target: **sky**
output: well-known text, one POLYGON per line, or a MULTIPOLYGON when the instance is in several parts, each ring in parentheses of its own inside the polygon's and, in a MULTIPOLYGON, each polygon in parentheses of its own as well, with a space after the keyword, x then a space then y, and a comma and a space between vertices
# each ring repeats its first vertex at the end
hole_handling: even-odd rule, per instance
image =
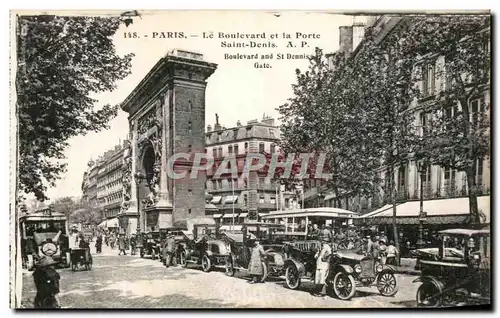
MULTIPOLYGON (((206 98, 206 126, 215 124, 215 113, 219 114, 219 123, 227 128, 235 126, 238 119, 243 123, 253 119, 261 119, 264 114, 278 119, 276 108, 285 103, 292 95, 292 85, 295 81, 295 69, 307 70, 308 61, 293 59, 276 60, 277 53, 312 54, 316 46, 328 53, 336 51, 339 45, 339 26, 352 24, 354 17, 316 12, 301 12, 285 11, 277 15, 273 12, 255 11, 198 11, 156 12, 143 12, 140 18, 135 18, 133 24, 128 27, 121 26, 114 38, 117 53, 121 55, 131 52, 135 53, 132 63, 132 73, 125 79, 119 82, 115 91, 98 95, 99 102, 95 106, 100 107, 106 103, 117 104, 124 100, 163 55, 175 48, 201 53, 206 61, 218 64, 218 68, 207 81, 206 98), (267 38, 272 34, 279 34, 279 39, 257 40, 263 43, 273 40, 277 48, 223 48, 220 41, 231 41, 246 42, 250 40, 218 38, 219 32, 228 33, 266 33, 267 38), (254 68, 254 61, 245 60, 225 59, 225 54, 273 54, 275 59, 267 61, 273 68, 262 69, 254 68), (153 38, 153 32, 182 32, 189 37, 184 39, 153 38), (316 38, 295 40, 297 31, 303 34, 316 34, 316 38), (125 38, 125 33, 137 33, 141 38, 125 38), (207 34, 214 31, 214 39, 203 38, 203 31, 207 34), (289 40, 281 39, 283 32, 289 33, 293 37, 289 40), (292 41, 296 48, 287 48, 288 41, 292 41), (308 46, 300 47, 301 40, 308 41, 308 46)), ((94 159, 126 138, 128 134, 128 114, 120 110, 118 116, 110 122, 110 129, 72 138, 69 147, 66 151, 67 173, 57 182, 57 186, 48 189, 47 194, 51 200, 66 196, 80 196, 82 179, 89 160, 94 159)))

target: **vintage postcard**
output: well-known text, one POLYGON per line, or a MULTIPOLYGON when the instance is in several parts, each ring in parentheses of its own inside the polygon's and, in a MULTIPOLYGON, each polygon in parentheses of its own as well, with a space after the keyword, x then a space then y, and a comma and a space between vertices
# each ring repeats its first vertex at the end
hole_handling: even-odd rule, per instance
POLYGON ((96 11, 11 11, 11 214, 10 305, 14 309, 79 308, 414 308, 462 307, 491 308, 490 170, 491 166, 491 15, 490 11, 403 13, 319 11, 96 11))

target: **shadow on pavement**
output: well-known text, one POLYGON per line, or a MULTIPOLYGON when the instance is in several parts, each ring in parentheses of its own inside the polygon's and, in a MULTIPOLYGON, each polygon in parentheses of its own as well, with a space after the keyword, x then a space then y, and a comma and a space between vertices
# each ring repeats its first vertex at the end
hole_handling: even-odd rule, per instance
POLYGON ((417 307, 416 301, 414 300, 406 300, 408 301, 403 301, 391 302, 391 304, 397 305, 410 308, 414 308, 417 307))

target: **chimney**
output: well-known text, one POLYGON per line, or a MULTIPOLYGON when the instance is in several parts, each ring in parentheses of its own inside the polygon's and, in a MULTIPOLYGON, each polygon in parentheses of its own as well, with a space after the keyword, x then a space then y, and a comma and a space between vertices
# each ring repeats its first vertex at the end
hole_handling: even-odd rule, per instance
POLYGON ((343 53, 351 53, 353 49, 353 27, 351 26, 340 26, 339 29, 339 51, 343 53))
POLYGON ((221 129, 221 125, 219 123, 219 117, 217 113, 215 114, 216 120, 216 122, 214 126, 214 131, 222 130, 221 129))
POLYGON ((274 118, 270 117, 266 117, 260 122, 263 124, 269 126, 273 126, 274 128, 274 118))
POLYGON ((242 125, 240 120, 238 120, 236 125, 237 127, 241 127, 242 125))
POLYGON ((207 127, 207 132, 212 132, 212 127, 213 126, 209 125, 207 127))
POLYGON ((353 24, 353 45, 352 49, 355 50, 362 40, 364 36, 365 30, 365 23, 359 22, 357 22, 353 24))

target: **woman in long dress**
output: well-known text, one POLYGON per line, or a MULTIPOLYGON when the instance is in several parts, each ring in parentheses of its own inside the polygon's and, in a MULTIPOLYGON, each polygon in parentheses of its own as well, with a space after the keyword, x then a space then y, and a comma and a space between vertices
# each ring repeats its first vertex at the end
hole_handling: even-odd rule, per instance
POLYGON ((263 272, 262 262, 262 258, 265 254, 264 249, 262 245, 260 245, 260 242, 256 240, 254 243, 254 247, 252 250, 252 252, 249 265, 249 272, 252 277, 252 280, 248 283, 256 283, 261 282, 261 278, 264 273, 263 272))

